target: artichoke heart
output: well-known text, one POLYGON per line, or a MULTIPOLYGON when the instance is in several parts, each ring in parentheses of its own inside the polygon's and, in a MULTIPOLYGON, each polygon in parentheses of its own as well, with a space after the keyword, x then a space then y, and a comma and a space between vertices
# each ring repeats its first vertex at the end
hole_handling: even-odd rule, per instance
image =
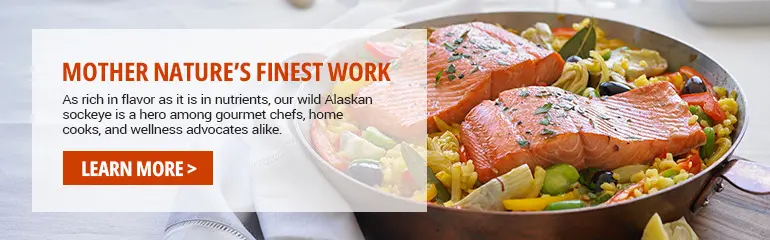
POLYGON ((531 41, 536 44, 537 44, 546 49, 550 50, 554 50, 552 46, 553 36, 549 25, 545 23, 539 22, 534 25, 534 26, 527 29, 521 33, 521 37, 531 41))
POLYGON ((589 75, 588 71, 585 66, 581 64, 568 62, 564 66, 561 77, 552 85, 577 94, 581 94, 587 86, 589 79, 589 75))
POLYGON ((518 167, 511 170, 507 173, 500 176, 494 180, 488 182, 476 189, 470 192, 470 194, 461 200, 454 204, 464 209, 481 210, 489 210, 500 211, 504 210, 503 200, 509 199, 522 198, 527 196, 534 180, 531 170, 527 164, 523 164, 518 167))
POLYGON ((635 79, 642 75, 651 76, 656 76, 665 72, 668 67, 667 62, 657 51, 646 49, 639 50, 625 50, 620 52, 628 59, 628 67, 626 70, 626 79, 635 79))
POLYGON ((433 170, 449 172, 452 164, 460 160, 458 150, 459 152, 459 141, 451 131, 445 131, 441 136, 429 137, 427 144, 427 163, 433 170))

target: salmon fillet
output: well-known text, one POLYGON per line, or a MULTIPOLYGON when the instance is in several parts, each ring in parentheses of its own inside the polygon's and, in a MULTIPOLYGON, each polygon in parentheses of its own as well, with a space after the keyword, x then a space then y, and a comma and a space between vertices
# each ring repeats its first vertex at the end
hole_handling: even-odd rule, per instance
POLYGON ((609 170, 632 164, 646 164, 660 154, 670 152, 675 155, 684 153, 705 143, 706 137, 699 124, 689 125, 688 121, 691 116, 687 105, 678 95, 673 85, 667 82, 660 82, 609 97, 589 99, 555 87, 544 87, 534 86, 504 91, 496 101, 484 101, 467 115, 462 125, 462 143, 473 162, 480 180, 485 182, 522 164, 546 167, 560 163, 569 164, 577 168, 594 167, 609 170))
POLYGON ((427 125, 427 132, 439 131, 433 118, 435 116, 449 123, 459 123, 472 108, 485 100, 494 99, 502 92, 512 88, 535 85, 549 85, 560 77, 564 62, 557 53, 541 48, 534 44, 499 27, 484 23, 469 23, 449 26, 438 29, 431 34, 427 48, 427 79, 410 79, 400 78, 392 82, 375 84, 365 87, 359 92, 359 96, 376 96, 384 100, 371 105, 359 106, 352 106, 350 112, 353 119, 357 121, 364 121, 388 134, 400 137, 427 125), (417 112, 418 108, 409 108, 416 104, 426 104, 426 110, 417 112), (415 99, 425 100, 425 103, 415 101, 415 99), (418 97, 427 93, 426 97, 418 97))

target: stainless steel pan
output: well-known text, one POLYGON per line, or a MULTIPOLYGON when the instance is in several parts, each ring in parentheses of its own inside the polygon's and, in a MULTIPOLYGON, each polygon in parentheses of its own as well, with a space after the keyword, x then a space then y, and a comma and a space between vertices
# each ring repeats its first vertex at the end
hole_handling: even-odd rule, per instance
MULTIPOLYGON (((741 93, 737 100, 740 106, 738 117, 739 121, 732 137, 733 145, 727 153, 713 165, 684 182, 663 190, 656 194, 615 204, 556 212, 484 212, 429 206, 427 213, 355 213, 358 221, 367 238, 378 239, 613 239, 638 238, 650 217, 658 212, 664 221, 672 221, 682 216, 691 217, 693 212, 708 204, 708 198, 712 193, 722 191, 724 179, 745 191, 755 194, 770 194, 770 169, 733 155, 734 150, 740 142, 747 128, 747 101, 741 93)), ((601 28, 611 37, 622 39, 631 46, 657 50, 668 60, 671 70, 684 65, 690 66, 702 73, 715 85, 742 93, 739 83, 717 63, 700 51, 672 37, 663 35, 650 30, 610 20, 599 19, 601 28)), ((544 22, 554 27, 569 27, 572 23, 582 21, 586 16, 531 12, 499 12, 445 17, 406 25, 402 28, 418 28, 437 27, 474 21, 497 23, 509 28, 523 30, 537 22, 544 22)), ((333 183, 340 186, 361 188, 356 194, 344 196, 351 202, 361 201, 373 197, 393 198, 395 202, 407 204, 408 200, 394 197, 381 193, 356 181, 335 169, 316 154, 309 142, 308 130, 311 122, 294 122, 296 132, 307 149, 317 160, 318 166, 333 183)), ((299 94, 328 91, 328 86, 314 86, 304 85, 299 94)))

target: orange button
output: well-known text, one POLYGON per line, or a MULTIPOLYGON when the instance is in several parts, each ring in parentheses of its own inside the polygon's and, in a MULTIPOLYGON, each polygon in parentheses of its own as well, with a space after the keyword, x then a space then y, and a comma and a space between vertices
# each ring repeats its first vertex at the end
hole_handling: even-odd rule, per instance
POLYGON ((213 185, 213 151, 63 151, 63 185, 213 185))

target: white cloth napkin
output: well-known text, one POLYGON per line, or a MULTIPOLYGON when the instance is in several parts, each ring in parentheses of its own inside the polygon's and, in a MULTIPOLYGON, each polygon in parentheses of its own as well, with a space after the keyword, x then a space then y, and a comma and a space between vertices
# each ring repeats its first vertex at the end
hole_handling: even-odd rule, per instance
MULTIPOLYGON (((264 212, 260 209, 268 208, 272 211, 281 206, 324 202, 330 205, 338 206, 345 203, 341 196, 337 194, 335 189, 310 161, 314 161, 294 139, 300 137, 286 132, 279 137, 275 136, 259 141, 260 149, 279 149, 271 154, 260 154, 264 151, 252 151, 252 154, 258 154, 256 162, 252 172, 253 176, 252 183, 253 199, 264 237, 270 239, 298 238, 303 239, 364 239, 352 212, 264 212), (290 168, 294 175, 280 174, 290 168), (296 197, 296 193, 301 193, 307 197, 296 197), (297 176, 301 176, 301 180, 297 181, 297 176)), ((287 125, 282 129, 288 129, 287 125)))

